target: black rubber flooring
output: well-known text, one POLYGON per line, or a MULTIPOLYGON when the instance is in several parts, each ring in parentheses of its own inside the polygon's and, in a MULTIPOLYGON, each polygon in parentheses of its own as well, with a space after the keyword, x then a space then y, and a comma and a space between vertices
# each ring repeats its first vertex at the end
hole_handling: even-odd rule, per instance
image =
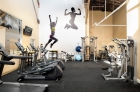
MULTIPOLYGON (((44 84, 48 84, 49 86, 49 92, 140 92, 140 85, 138 84, 134 84, 130 82, 125 82, 121 80, 107 80, 109 81, 104 80, 101 74, 103 73, 105 74, 109 73, 105 70, 102 70, 100 67, 105 65, 107 65, 102 62, 97 63, 91 62, 80 62, 76 61, 74 62, 70 61, 65 63, 65 68, 63 76, 61 80, 57 82, 56 81, 40 80, 24 80, 23 83, 31 83, 44 84)), ((15 71, 13 72, 8 74, 2 77, 3 82, 4 81, 11 82, 16 82, 17 79, 19 75, 18 76, 17 71, 15 71)))

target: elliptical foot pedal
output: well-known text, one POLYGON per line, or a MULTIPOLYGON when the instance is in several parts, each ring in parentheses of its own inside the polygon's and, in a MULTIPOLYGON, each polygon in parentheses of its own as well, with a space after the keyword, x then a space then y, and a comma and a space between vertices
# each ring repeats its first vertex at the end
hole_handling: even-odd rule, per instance
POLYGON ((130 81, 128 76, 122 81, 127 82, 129 82, 130 81))
POLYGON ((58 78, 54 81, 58 82, 60 79, 58 78))
POLYGON ((4 82, 0 80, 0 84, 2 84, 4 82))
POLYGON ((23 81, 25 76, 21 76, 16 80, 19 82, 23 81))
POLYGON ((108 67, 101 67, 102 70, 108 70, 110 68, 108 67))

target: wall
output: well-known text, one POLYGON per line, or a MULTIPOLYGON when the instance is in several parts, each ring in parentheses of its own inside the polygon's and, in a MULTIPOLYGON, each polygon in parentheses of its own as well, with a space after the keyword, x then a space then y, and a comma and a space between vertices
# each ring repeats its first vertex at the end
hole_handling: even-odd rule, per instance
MULTIPOLYGON (((101 21, 105 16, 104 12, 98 11, 90 11, 90 18, 89 16, 90 20, 89 22, 90 26, 90 36, 94 36, 99 38, 97 40, 97 44, 98 48, 97 46, 97 51, 102 50, 102 46, 105 45, 113 44, 112 43, 111 39, 113 38, 113 27, 111 26, 94 26, 92 25, 96 22, 97 23, 101 21)), ((104 25, 112 25, 112 24, 113 19, 111 15, 110 17, 105 20, 105 21, 100 24, 104 25)), ((107 12, 107 16, 109 13, 111 12, 107 12)))
MULTIPOLYGON (((126 20, 127 19, 126 15, 127 17, 126 12, 126 5, 125 5, 122 7, 117 11, 113 14, 113 24, 116 25, 127 25, 126 20)), ((113 26, 113 38, 117 38, 124 39, 126 38, 127 32, 126 26, 113 26)))
MULTIPOLYGON (((4 75, 16 69, 17 69, 17 68, 19 64, 19 60, 15 59, 13 59, 11 60, 15 62, 15 65, 14 66, 10 65, 6 65, 4 66, 3 75, 4 75)), ((1 34, 0 38, 0 42, 5 48, 5 40, 6 32, 6 28, 2 27, 0 27, 0 34, 1 34)))
MULTIPOLYGON (((87 3, 84 3, 85 13, 85 17, 84 15, 85 19, 85 36, 89 37, 89 13, 90 9, 89 8, 90 4, 90 0, 88 0, 87 3)), ((85 41, 85 45, 88 46, 89 46, 89 39, 88 37, 85 41)), ((86 0, 82 0, 84 1, 86 0)))
MULTIPOLYGON (((22 20, 22 28, 23 30, 26 25, 32 28, 33 28, 32 36, 29 37, 29 36, 22 35, 22 43, 24 47, 25 45, 25 47, 29 45, 30 41, 30 39, 36 39, 36 46, 40 45, 39 44, 39 25, 38 25, 34 9, 32 2, 32 0, 0 0, 0 9, 1 9, 20 19, 22 20)), ((13 68, 7 68, 7 66, 5 66, 4 70, 4 74, 16 69, 18 65, 18 64, 17 62, 15 66, 10 66, 13 68)), ((35 0, 33 0, 35 4, 35 7, 37 11, 37 15, 39 11, 38 12, 38 8, 37 1, 35 0)))
POLYGON ((5 46, 5 34, 6 32, 4 27, 0 26, 0 35, 1 33, 0 38, 0 43, 3 44, 4 48, 5 46))
MULTIPOLYGON (((1 9, 22 20, 22 24, 23 30, 26 25, 32 28, 33 28, 33 32, 31 37, 23 35, 22 39, 23 43, 24 47, 25 46, 29 45, 30 41, 31 38, 36 39, 36 45, 40 44, 39 43, 39 39, 38 41, 39 37, 38 35, 39 33, 38 28, 39 30, 39 25, 38 25, 34 9, 32 2, 32 0, 1 0, 0 3, 0 9, 1 9)), ((38 8, 37 1, 35 0, 33 0, 35 4, 37 12, 38 15, 39 10, 38 12, 38 8)))
POLYGON ((128 4, 127 5, 127 26, 128 24, 127 29, 127 36, 132 36, 137 43, 137 73, 138 75, 137 76, 139 80, 139 84, 140 82, 140 25, 139 27, 140 24, 140 20, 139 22, 140 18, 140 0, 129 0, 128 4))
POLYGON ((85 17, 84 19, 85 13, 84 4, 83 0, 69 0, 71 1, 63 0, 40 0, 41 6, 39 10, 39 12, 41 23, 39 26, 40 34, 39 32, 40 44, 43 43, 43 45, 45 45, 49 39, 50 33, 51 33, 50 29, 50 25, 49 16, 50 14, 51 16, 52 21, 56 21, 56 17, 58 17, 58 21, 56 27, 55 36, 58 40, 58 42, 52 47, 54 48, 50 48, 50 45, 47 46, 47 49, 52 50, 58 50, 60 52, 61 50, 65 51, 69 53, 75 53, 75 48, 78 44, 79 42, 81 45, 81 37, 85 36, 85 17), (67 13, 71 11, 71 7, 75 7, 76 13, 80 12, 78 10, 79 7, 81 10, 81 15, 79 16, 77 15, 75 19, 75 23, 78 27, 78 30, 76 30, 69 28, 68 30, 64 28, 67 22, 68 24, 70 19, 70 18, 69 14, 68 16, 64 16, 64 12, 66 8, 67 10, 68 8, 67 13))

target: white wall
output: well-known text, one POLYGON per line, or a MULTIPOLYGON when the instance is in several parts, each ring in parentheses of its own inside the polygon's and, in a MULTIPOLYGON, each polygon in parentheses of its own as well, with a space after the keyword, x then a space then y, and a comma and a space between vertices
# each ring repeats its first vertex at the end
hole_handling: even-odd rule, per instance
MULTIPOLYGON (((81 37, 84 36, 85 36, 85 20, 84 15, 85 17, 84 5, 83 0, 40 0, 40 4, 41 4, 39 11, 39 18, 41 22, 39 26, 39 40, 40 44, 43 43, 45 45, 46 42, 48 41, 50 33, 51 33, 49 24, 50 26, 49 15, 53 16, 52 17, 52 21, 56 21, 56 17, 58 17, 58 21, 56 26, 56 30, 55 37, 58 38, 58 42, 54 45, 52 49, 61 51, 62 50, 66 51, 70 53, 74 53, 75 51, 75 47, 79 44, 77 43, 81 43, 81 37), (75 24, 78 26, 78 30, 71 29, 71 28, 67 30, 68 29, 64 29, 66 23, 68 23, 70 19, 70 16, 64 16, 64 13, 65 9, 69 9, 66 11, 69 12, 71 11, 71 7, 74 7, 76 10, 76 12, 80 12, 78 10, 79 7, 81 9, 81 13, 83 13, 79 16, 76 16, 75 20, 75 24)), ((46 48, 50 50, 50 45, 46 48)))

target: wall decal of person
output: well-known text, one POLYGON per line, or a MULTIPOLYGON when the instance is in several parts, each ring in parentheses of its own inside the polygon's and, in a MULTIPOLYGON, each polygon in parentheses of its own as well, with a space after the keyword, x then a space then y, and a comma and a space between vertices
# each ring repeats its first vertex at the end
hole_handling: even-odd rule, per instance
POLYGON ((64 28, 68 28, 66 29, 72 28, 77 30, 78 28, 74 22, 75 20, 76 15, 81 15, 81 11, 78 7, 79 13, 75 13, 75 8, 73 7, 72 6, 71 11, 72 12, 66 13, 67 9, 65 10, 64 15, 67 16, 65 15, 70 15, 71 18, 69 22, 70 24, 71 25, 67 24, 66 24, 64 28))
POLYGON ((58 18, 56 16, 56 22, 52 22, 51 19, 51 15, 49 15, 50 22, 50 26, 51 32, 50 38, 46 44, 45 45, 44 50, 46 48, 49 43, 53 40, 54 40, 54 42, 50 44, 50 48, 52 48, 52 47, 58 40, 58 39, 54 37, 55 33, 55 27, 57 23, 58 18))

